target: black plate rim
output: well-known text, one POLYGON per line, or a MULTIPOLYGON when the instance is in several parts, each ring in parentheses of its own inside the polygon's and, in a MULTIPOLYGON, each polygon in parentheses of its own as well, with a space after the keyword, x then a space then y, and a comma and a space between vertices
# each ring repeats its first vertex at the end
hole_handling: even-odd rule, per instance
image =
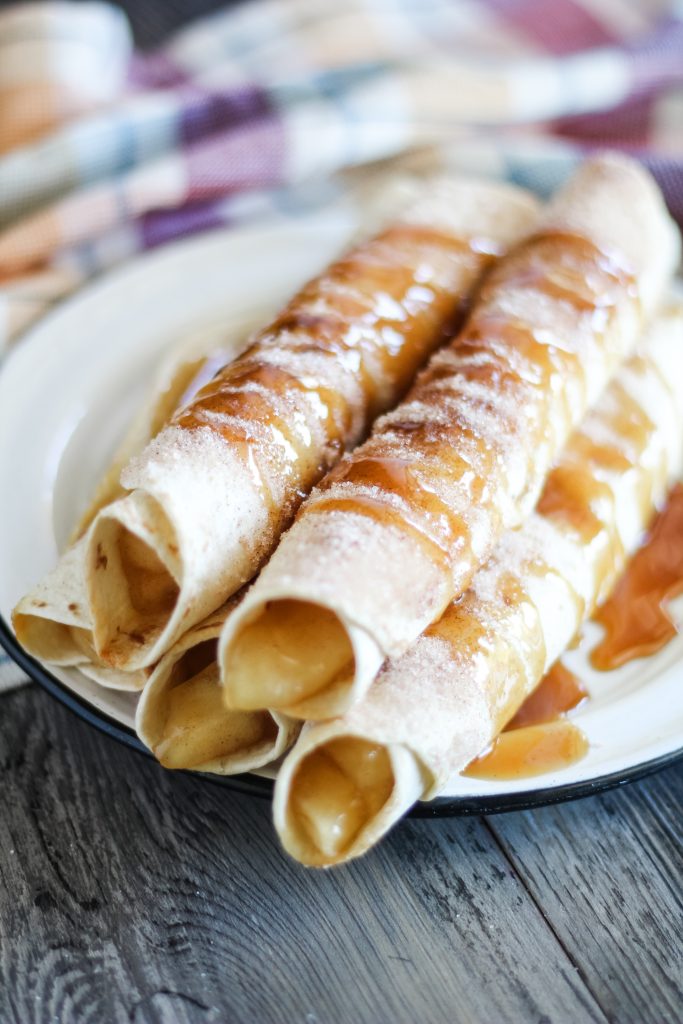
MULTIPOLYGON (((582 798, 636 781, 673 764, 683 759, 683 747, 644 762, 631 768, 579 782, 569 783, 548 789, 528 790, 522 793, 500 794, 496 796, 463 798, 437 797, 431 801, 416 804, 408 815, 412 817, 432 819, 482 814, 486 815, 541 807, 582 798)), ((104 713, 96 710, 90 703, 68 688, 37 660, 27 653, 19 643, 3 616, 0 614, 0 646, 21 669, 52 696, 87 723, 138 753, 153 760, 153 755, 130 729, 104 713)), ((183 772, 229 788, 244 794, 266 799, 272 796, 273 784, 271 780, 252 774, 224 776, 193 772, 183 772)))

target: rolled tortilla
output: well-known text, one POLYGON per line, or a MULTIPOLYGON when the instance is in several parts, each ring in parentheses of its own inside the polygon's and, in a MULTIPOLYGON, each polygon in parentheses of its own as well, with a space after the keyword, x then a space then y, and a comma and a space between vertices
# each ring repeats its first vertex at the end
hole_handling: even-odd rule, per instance
POLYGON ((137 415, 131 423, 105 474, 76 525, 70 539, 72 543, 84 535, 99 511, 127 493, 120 481, 121 472, 130 459, 142 450, 147 443, 161 431, 175 412, 195 395, 228 360, 235 358, 246 345, 248 334, 239 333, 217 346, 210 344, 211 351, 196 351, 196 343, 191 344, 193 350, 175 354, 164 364, 137 415))
POLYGON ((321 719, 342 713, 364 694, 386 656, 397 657, 468 586, 477 568, 489 557, 504 530, 517 527, 532 510, 553 460, 628 351, 671 277, 679 250, 679 235, 649 174, 627 158, 607 155, 587 161, 551 203, 535 234, 502 260, 485 281, 465 328, 450 346, 435 355, 402 404, 377 422, 369 439, 342 462, 311 496, 237 613, 228 621, 219 648, 227 704, 235 708, 278 707, 295 717, 321 719))
POLYGON ((210 613, 253 576, 313 484, 365 433, 372 418, 393 404, 404 392, 419 366, 446 336, 476 281, 501 249, 521 237, 535 218, 537 205, 527 193, 503 184, 443 180, 426 185, 425 195, 376 237, 357 246, 301 290, 280 315, 258 334, 246 354, 218 376, 122 474, 122 483, 133 493, 100 514, 94 526, 87 559, 88 589, 97 653, 114 667, 133 669, 155 662, 187 629, 210 613))
POLYGON ((12 623, 17 638, 26 651, 46 664, 67 667, 76 667, 88 677, 108 688, 137 691, 144 686, 148 673, 141 670, 131 673, 116 670, 99 659, 93 648, 91 622, 85 588, 84 562, 86 538, 82 537, 70 546, 61 557, 56 567, 19 602, 13 611, 12 623))
POLYGON ((289 854, 308 865, 327 866, 358 856, 372 846, 417 799, 433 799, 451 778, 489 745, 573 639, 585 619, 608 594, 672 478, 680 472, 683 436, 683 314, 681 307, 658 320, 643 351, 630 360, 571 439, 548 480, 538 507, 521 529, 506 534, 489 563, 477 573, 472 588, 401 657, 386 664, 365 698, 341 718, 304 727, 301 737, 280 768, 274 791, 275 826, 289 854))
POLYGON ((148 670, 121 671, 105 663, 95 652, 92 639, 92 624, 85 582, 86 533, 97 512, 126 493, 119 480, 122 466, 160 430, 174 412, 197 392, 227 360, 234 358, 245 347, 248 332, 240 327, 218 339, 215 331, 185 340, 161 365, 140 411, 130 425, 105 474, 73 532, 68 546, 55 568, 18 603, 11 616, 17 639, 30 654, 48 664, 76 668, 105 687, 133 691, 142 689, 149 674, 148 670))
POLYGON ((174 769, 190 769, 226 775, 257 769, 275 760, 291 746, 299 732, 300 724, 278 713, 229 711, 223 704, 217 661, 217 640, 227 616, 238 602, 233 599, 183 636, 156 666, 141 695, 136 714, 136 729, 140 738, 152 751, 163 766, 174 769))

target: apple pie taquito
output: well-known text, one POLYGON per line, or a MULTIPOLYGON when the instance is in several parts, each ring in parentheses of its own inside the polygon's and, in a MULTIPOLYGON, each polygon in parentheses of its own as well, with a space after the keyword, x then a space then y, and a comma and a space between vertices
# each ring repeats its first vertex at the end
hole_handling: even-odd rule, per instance
POLYGON ((304 726, 298 742, 280 767, 275 789, 274 812, 276 827, 287 852, 307 865, 329 866, 366 852, 417 800, 429 800, 491 743, 573 639, 586 619, 606 597, 681 465, 683 435, 683 309, 662 316, 569 441, 548 478, 537 508, 521 528, 505 534, 490 561, 475 576, 472 587, 398 659, 387 662, 364 699, 339 718, 304 726))
POLYGON ((299 732, 300 724, 277 712, 260 711, 250 712, 226 710, 222 697, 217 659, 217 642, 225 620, 239 600, 236 596, 183 636, 155 667, 140 697, 136 717, 136 732, 164 767, 174 769, 189 769, 225 775, 254 770, 274 761, 291 746, 299 732))
POLYGON ((422 194, 374 237, 355 246, 299 292, 274 320, 257 333, 245 354, 217 376, 124 471, 120 480, 132 493, 100 514, 94 525, 87 556, 88 589, 96 652, 113 667, 133 669, 154 663, 189 628, 209 614, 252 577, 313 485, 365 434, 372 420, 402 397, 419 367, 452 330, 474 285, 499 254, 529 230, 537 215, 537 203, 529 194, 510 185, 441 179, 425 182, 422 194))
POLYGON ((72 533, 69 543, 54 569, 21 599, 13 611, 12 620, 17 638, 28 653, 49 664, 66 667, 78 667, 86 676, 107 687, 126 690, 141 690, 149 673, 145 671, 124 672, 106 664, 95 652, 92 639, 92 626, 85 583, 85 558, 89 526, 100 510, 120 498, 125 492, 119 480, 122 467, 167 423, 173 413, 196 393, 227 360, 233 358, 245 347, 247 334, 240 328, 219 338, 204 334, 183 343, 181 347, 161 364, 151 388, 72 533))
POLYGON ((432 358, 401 405, 378 420, 368 440, 339 463, 307 501, 239 610, 225 626, 220 657, 227 704, 237 709, 280 708, 295 717, 321 719, 341 714, 366 691, 386 657, 398 657, 469 585, 477 568, 489 557, 504 530, 519 526, 534 506, 554 458, 628 353, 671 279, 679 251, 679 237, 654 181, 639 165, 625 157, 607 154, 587 160, 551 201, 534 233, 502 259, 485 280, 462 332, 432 358))

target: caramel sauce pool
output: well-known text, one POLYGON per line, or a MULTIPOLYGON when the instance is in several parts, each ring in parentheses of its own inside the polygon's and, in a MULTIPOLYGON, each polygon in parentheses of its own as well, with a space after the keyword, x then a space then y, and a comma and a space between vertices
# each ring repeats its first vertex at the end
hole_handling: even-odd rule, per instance
POLYGON ((587 752, 588 742, 580 729, 564 717, 567 712, 579 706, 589 695, 579 679, 558 661, 551 668, 539 685, 525 701, 487 751, 471 762, 462 774, 469 777, 493 780, 510 780, 524 778, 562 769, 580 760, 587 752))
POLYGON ((678 631, 665 606, 667 602, 683 592, 683 486, 679 483, 671 490, 665 507, 655 520, 647 540, 631 559, 610 597, 594 614, 594 619, 605 628, 605 636, 591 654, 591 665, 600 670, 614 669, 634 659, 652 654, 660 650, 678 631))

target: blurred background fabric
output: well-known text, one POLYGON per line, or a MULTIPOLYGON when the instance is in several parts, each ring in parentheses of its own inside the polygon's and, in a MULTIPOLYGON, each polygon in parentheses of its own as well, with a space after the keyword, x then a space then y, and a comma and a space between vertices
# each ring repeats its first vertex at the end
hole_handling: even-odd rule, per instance
MULTIPOLYGON (((269 217, 290 218, 333 199, 389 167, 416 167, 448 148, 450 164, 472 173, 500 175, 548 194, 585 151, 606 146, 622 148, 639 157, 655 174, 676 217, 683 222, 683 8, 662 0, 289 0, 248 0, 195 20, 153 50, 136 51, 125 6, 135 26, 142 4, 127 0, 120 4, 57 1, 0 6, 0 355, 57 302, 106 269, 183 236, 269 217)), ((0 691, 24 680, 23 673, 0 656, 0 691)), ((185 9, 203 10, 211 0, 185 0, 185 9)))
POLYGON ((546 192, 583 150, 615 145, 639 156, 655 173, 677 218, 683 219, 683 11, 662 0, 346 0, 252 0, 196 20, 154 50, 136 53, 125 11, 111 4, 58 2, 11 5, 0 9, 0 348, 15 339, 51 305, 106 268, 185 235, 271 215, 292 216, 348 187, 349 173, 441 143, 454 148, 466 170, 503 175, 546 192))

